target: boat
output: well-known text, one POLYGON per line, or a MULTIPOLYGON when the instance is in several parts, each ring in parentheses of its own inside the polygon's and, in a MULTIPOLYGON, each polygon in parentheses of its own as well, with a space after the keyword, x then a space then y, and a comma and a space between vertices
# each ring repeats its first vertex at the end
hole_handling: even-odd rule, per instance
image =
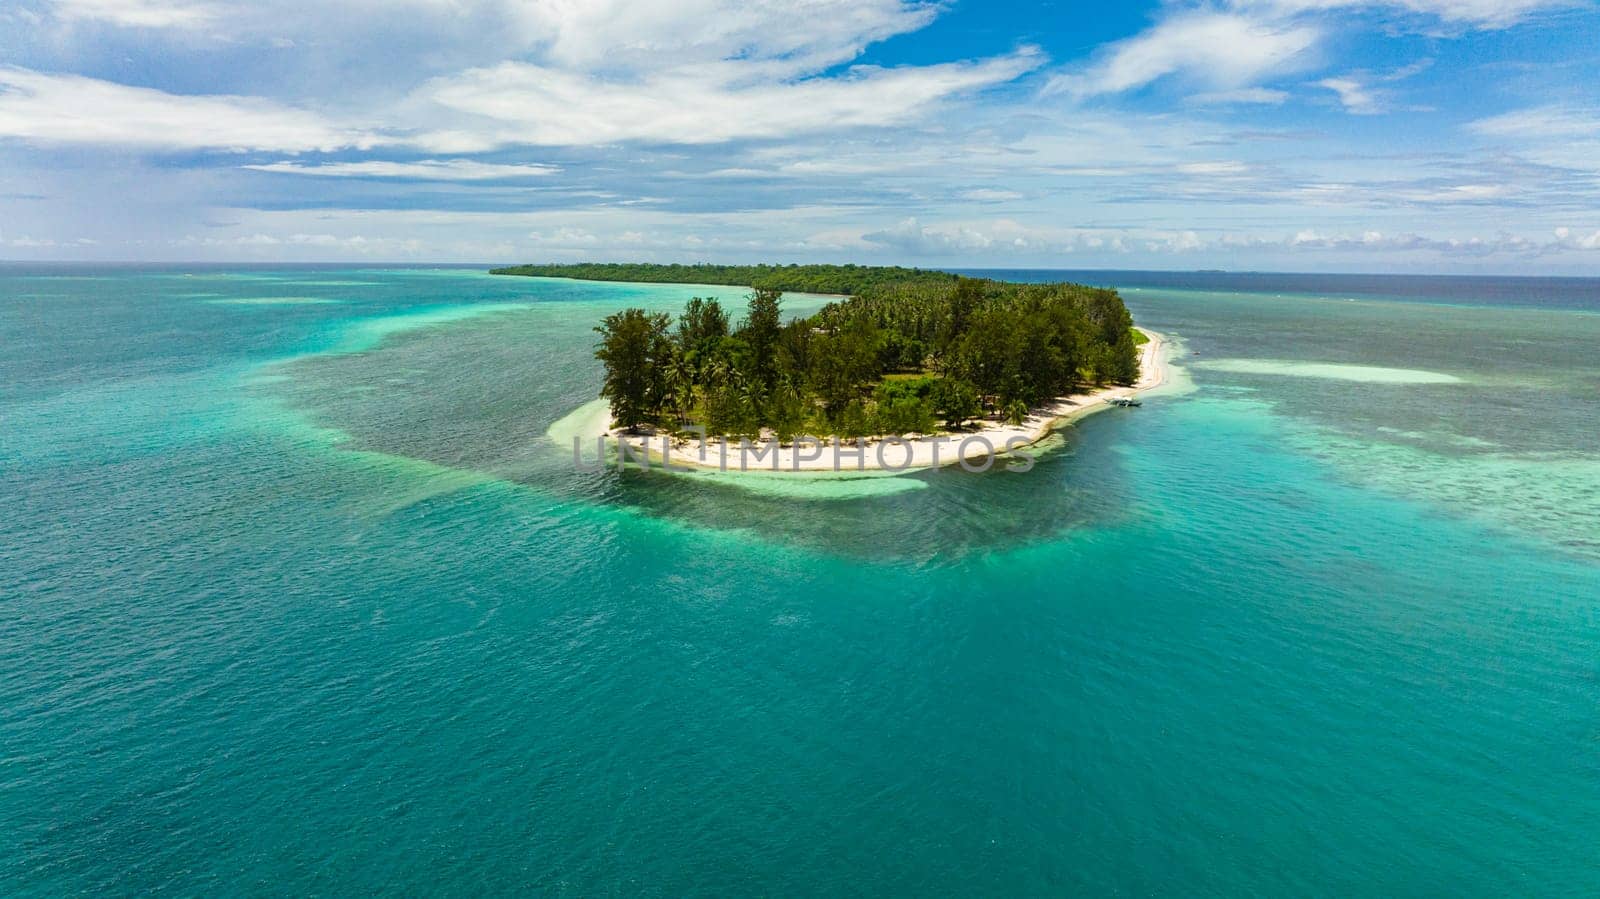
POLYGON ((1126 397, 1116 397, 1108 398, 1106 402, 1113 405, 1121 407, 1138 407, 1142 405, 1142 401, 1137 396, 1130 396, 1126 397))

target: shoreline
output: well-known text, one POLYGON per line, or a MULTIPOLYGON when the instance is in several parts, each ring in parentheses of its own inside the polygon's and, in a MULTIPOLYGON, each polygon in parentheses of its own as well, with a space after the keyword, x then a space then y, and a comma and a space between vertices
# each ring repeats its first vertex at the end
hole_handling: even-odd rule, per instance
POLYGON ((749 449, 720 439, 676 441, 663 445, 664 434, 629 435, 610 427, 610 407, 602 400, 592 401, 567 418, 579 418, 549 436, 563 443, 609 438, 636 458, 647 458, 653 467, 670 462, 673 467, 712 472, 790 475, 845 474, 923 470, 963 463, 975 465, 1039 443, 1062 425, 1111 407, 1107 401, 1158 388, 1169 380, 1170 338, 1140 327, 1150 340, 1141 348, 1139 379, 1130 387, 1111 387, 1065 396, 1035 408, 1019 426, 985 419, 975 430, 959 433, 888 439, 863 438, 859 452, 854 440, 820 445, 779 446, 762 440, 749 449), (670 457, 662 452, 665 445, 671 445, 670 457))

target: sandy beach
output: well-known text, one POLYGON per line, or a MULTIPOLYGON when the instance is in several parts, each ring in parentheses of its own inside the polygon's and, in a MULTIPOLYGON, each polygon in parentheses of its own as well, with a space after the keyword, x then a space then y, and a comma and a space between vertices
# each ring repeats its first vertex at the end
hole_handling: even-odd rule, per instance
POLYGON ((785 447, 766 440, 745 448, 719 439, 674 441, 657 434, 630 435, 609 427, 611 410, 602 402, 588 404, 558 434, 554 428, 550 436, 566 444, 578 437, 586 458, 593 452, 594 440, 604 435, 642 459, 647 453, 651 464, 715 470, 790 473, 923 469, 964 462, 970 469, 984 466, 986 457, 1004 455, 1039 442, 1058 426, 1111 407, 1106 401, 1157 388, 1167 380, 1170 340, 1163 335, 1140 328, 1150 339, 1141 349, 1139 379, 1132 387, 1112 387, 1063 397, 1034 409, 1019 426, 992 420, 979 420, 973 430, 940 435, 864 440, 860 443, 841 440, 837 449, 831 442, 819 446, 802 442, 785 447))

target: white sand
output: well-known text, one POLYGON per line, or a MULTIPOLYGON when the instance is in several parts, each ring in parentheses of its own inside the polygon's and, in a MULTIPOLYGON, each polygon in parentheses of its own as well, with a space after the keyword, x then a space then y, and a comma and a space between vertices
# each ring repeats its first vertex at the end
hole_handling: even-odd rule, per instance
POLYGON ((923 469, 965 461, 969 467, 981 467, 985 457, 1022 449, 1047 437, 1056 426, 1110 407, 1106 401, 1156 388, 1167 380, 1170 342, 1165 336, 1140 328, 1151 339, 1141 348, 1140 377, 1133 387, 1113 387, 1064 397, 1035 409, 1020 426, 997 421, 981 421, 975 429, 965 433, 882 440, 864 440, 859 456, 856 442, 841 440, 837 452, 833 445, 776 447, 765 440, 746 450, 736 441, 730 444, 716 438, 702 445, 696 440, 673 442, 659 435, 628 435, 619 430, 607 430, 610 409, 590 402, 551 427, 551 436, 569 445, 573 437, 582 438, 586 458, 596 437, 607 436, 661 465, 664 459, 675 466, 732 471, 753 471, 788 473, 923 469), (663 456, 664 438, 671 451, 663 456))
POLYGON ((1223 372, 1331 379, 1356 382, 1390 384, 1444 384, 1459 383, 1460 379, 1452 375, 1432 371, 1338 364, 1264 359, 1220 359, 1193 363, 1195 367, 1223 372))

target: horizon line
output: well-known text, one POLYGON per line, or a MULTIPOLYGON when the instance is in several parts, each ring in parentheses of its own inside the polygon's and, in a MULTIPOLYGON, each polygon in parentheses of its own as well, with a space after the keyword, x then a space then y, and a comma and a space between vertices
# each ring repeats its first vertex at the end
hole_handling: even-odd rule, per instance
POLYGON ((297 261, 247 260, 70 260, 0 259, 0 266, 38 265, 42 266, 165 267, 205 266, 216 267, 253 266, 328 266, 374 268, 408 268, 443 267, 488 269, 521 265, 558 265, 603 264, 756 266, 855 265, 861 267, 899 267, 952 272, 1042 272, 1125 273, 1189 275, 1365 276, 1376 277, 1455 278, 1498 278, 1536 280, 1600 280, 1600 268, 1589 274, 1534 274, 1499 271, 1451 272, 1359 270, 1291 270, 1287 269, 1155 268, 1012 266, 943 264, 913 264, 901 262, 860 263, 856 262, 715 262, 703 260, 692 262, 662 262, 643 260, 587 260, 567 262, 521 262, 358 260, 297 261))

